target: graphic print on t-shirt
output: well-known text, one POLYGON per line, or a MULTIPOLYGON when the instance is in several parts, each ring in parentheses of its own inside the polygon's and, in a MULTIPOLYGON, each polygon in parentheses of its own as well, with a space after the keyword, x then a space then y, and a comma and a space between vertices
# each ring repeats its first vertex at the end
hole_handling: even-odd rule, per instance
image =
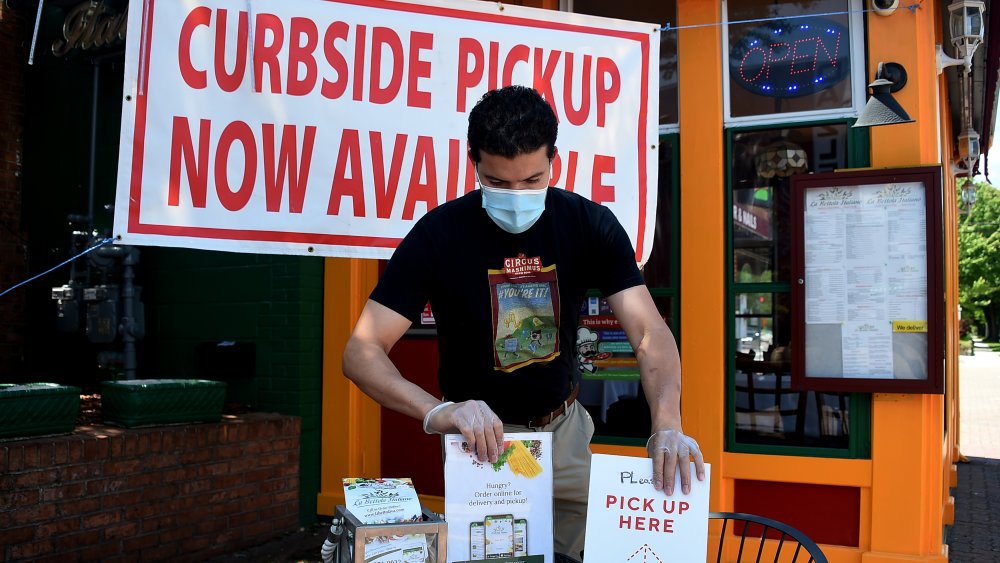
POLYGON ((526 257, 522 254, 515 258, 505 258, 503 270, 488 270, 488 274, 492 305, 495 370, 510 372, 531 363, 548 361, 559 355, 559 301, 556 265, 542 266, 540 257, 526 257))

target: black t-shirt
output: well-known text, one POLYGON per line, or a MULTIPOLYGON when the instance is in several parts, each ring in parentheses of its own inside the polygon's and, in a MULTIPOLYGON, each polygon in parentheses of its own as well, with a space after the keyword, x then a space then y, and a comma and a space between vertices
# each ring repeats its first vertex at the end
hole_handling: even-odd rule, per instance
POLYGON ((516 235, 500 229, 483 210, 481 192, 477 190, 433 209, 417 222, 395 251, 370 298, 406 317, 415 319, 429 300, 437 326, 440 359, 439 384, 445 398, 455 402, 473 399, 485 400, 504 422, 520 425, 553 411, 568 395, 579 378, 575 355, 576 333, 581 305, 588 289, 597 288, 606 296, 643 283, 629 237, 609 209, 570 192, 551 187, 546 195, 546 209, 531 229, 516 235))

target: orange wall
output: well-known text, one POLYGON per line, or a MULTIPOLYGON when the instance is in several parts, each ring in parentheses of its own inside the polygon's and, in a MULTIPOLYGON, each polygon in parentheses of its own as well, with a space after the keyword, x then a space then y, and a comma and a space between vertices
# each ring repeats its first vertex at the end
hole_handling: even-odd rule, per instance
MULTIPOLYGON (((679 81, 681 216, 681 282, 680 286, 681 352, 683 374, 682 413, 685 431, 697 439, 708 462, 713 464, 711 506, 722 506, 732 502, 732 482, 722 480, 725 409, 725 281, 728 270, 725 259, 724 153, 722 112, 721 43, 721 27, 708 26, 678 30, 679 75, 684 79, 679 81)), ((684 26, 722 21, 720 3, 700 0, 680 0, 678 4, 678 26, 684 26)))
MULTIPOLYGON (((925 561, 946 560, 947 549, 942 542, 943 518, 942 491, 945 487, 941 461, 944 444, 944 397, 940 395, 907 395, 878 393, 872 399, 872 507, 871 550, 862 560, 868 562, 899 560, 900 555, 916 556, 925 561)), ((871 138, 873 168, 939 164, 939 80, 936 69, 934 38, 937 31, 936 2, 912 12, 900 12, 889 17, 869 17, 869 68, 874 69, 880 61, 898 62, 908 70, 908 84, 894 96, 909 112, 915 123, 873 128, 871 138), (913 41, 901 41, 901 38, 917 38, 913 41)))
POLYGON ((326 259, 325 274, 323 373, 323 414, 321 422, 321 478, 317 509, 319 514, 332 515, 336 505, 344 502, 342 477, 380 476, 380 407, 365 395, 342 374, 343 349, 371 291, 377 281, 378 263, 374 260, 338 258, 326 259))

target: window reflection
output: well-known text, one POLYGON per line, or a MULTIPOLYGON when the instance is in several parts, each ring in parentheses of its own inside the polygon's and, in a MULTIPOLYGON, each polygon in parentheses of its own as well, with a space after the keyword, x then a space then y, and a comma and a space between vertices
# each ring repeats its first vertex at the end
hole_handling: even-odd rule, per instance
POLYGON ((849 395, 844 393, 825 393, 798 391, 791 389, 791 296, 787 293, 736 293, 736 371, 735 376, 736 394, 735 415, 736 441, 745 444, 763 444, 841 448, 848 447, 849 395))
MULTIPOLYGON (((669 22, 676 26, 676 0, 634 0, 623 2, 610 2, 606 0, 572 0, 572 10, 576 13, 643 22, 656 22, 662 24, 669 22)), ((678 78, 677 33, 668 31, 660 34, 659 80, 660 102, 660 124, 678 124, 678 78)))
POLYGON ((734 261, 733 280, 738 283, 780 282, 789 283, 791 276, 790 177, 809 172, 825 172, 847 167, 847 127, 844 123, 820 126, 771 129, 734 133, 732 145, 732 208, 734 261))
POLYGON ((671 287, 673 283, 672 264, 675 226, 673 222, 673 206, 674 180, 672 172, 674 168, 673 155, 673 144, 676 140, 671 137, 661 138, 659 149, 659 171, 657 199, 657 217, 652 246, 650 256, 642 271, 643 276, 647 286, 651 288, 664 287, 671 287))
MULTIPOLYGON (((581 374, 581 387, 578 400, 588 411, 594 420, 596 436, 626 438, 648 438, 651 422, 649 407, 641 386, 637 360, 623 330, 617 322, 605 299, 597 297, 588 297, 581 310, 581 325, 578 330, 576 347, 577 364, 581 374)), ((656 297, 654 301, 661 315, 670 325, 674 306, 674 298, 656 297)))
POLYGON ((795 391, 791 387, 791 300, 790 293, 740 292, 735 295, 735 418, 736 442, 746 444, 848 448, 849 394, 795 391))
POLYGON ((846 449, 849 445, 849 394, 796 391, 790 389, 791 375, 787 373, 745 371, 736 369, 736 403, 735 418, 736 442, 747 444, 816 447, 846 449))

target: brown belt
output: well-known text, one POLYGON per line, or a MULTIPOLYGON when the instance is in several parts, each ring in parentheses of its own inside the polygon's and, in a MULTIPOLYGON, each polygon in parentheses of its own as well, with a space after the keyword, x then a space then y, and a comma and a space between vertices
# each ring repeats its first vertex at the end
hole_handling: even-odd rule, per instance
POLYGON ((531 420, 525 425, 528 427, 536 428, 550 424, 553 420, 564 413, 574 402, 579 394, 580 384, 577 384, 566 399, 554 410, 550 413, 545 415, 540 418, 531 420))

